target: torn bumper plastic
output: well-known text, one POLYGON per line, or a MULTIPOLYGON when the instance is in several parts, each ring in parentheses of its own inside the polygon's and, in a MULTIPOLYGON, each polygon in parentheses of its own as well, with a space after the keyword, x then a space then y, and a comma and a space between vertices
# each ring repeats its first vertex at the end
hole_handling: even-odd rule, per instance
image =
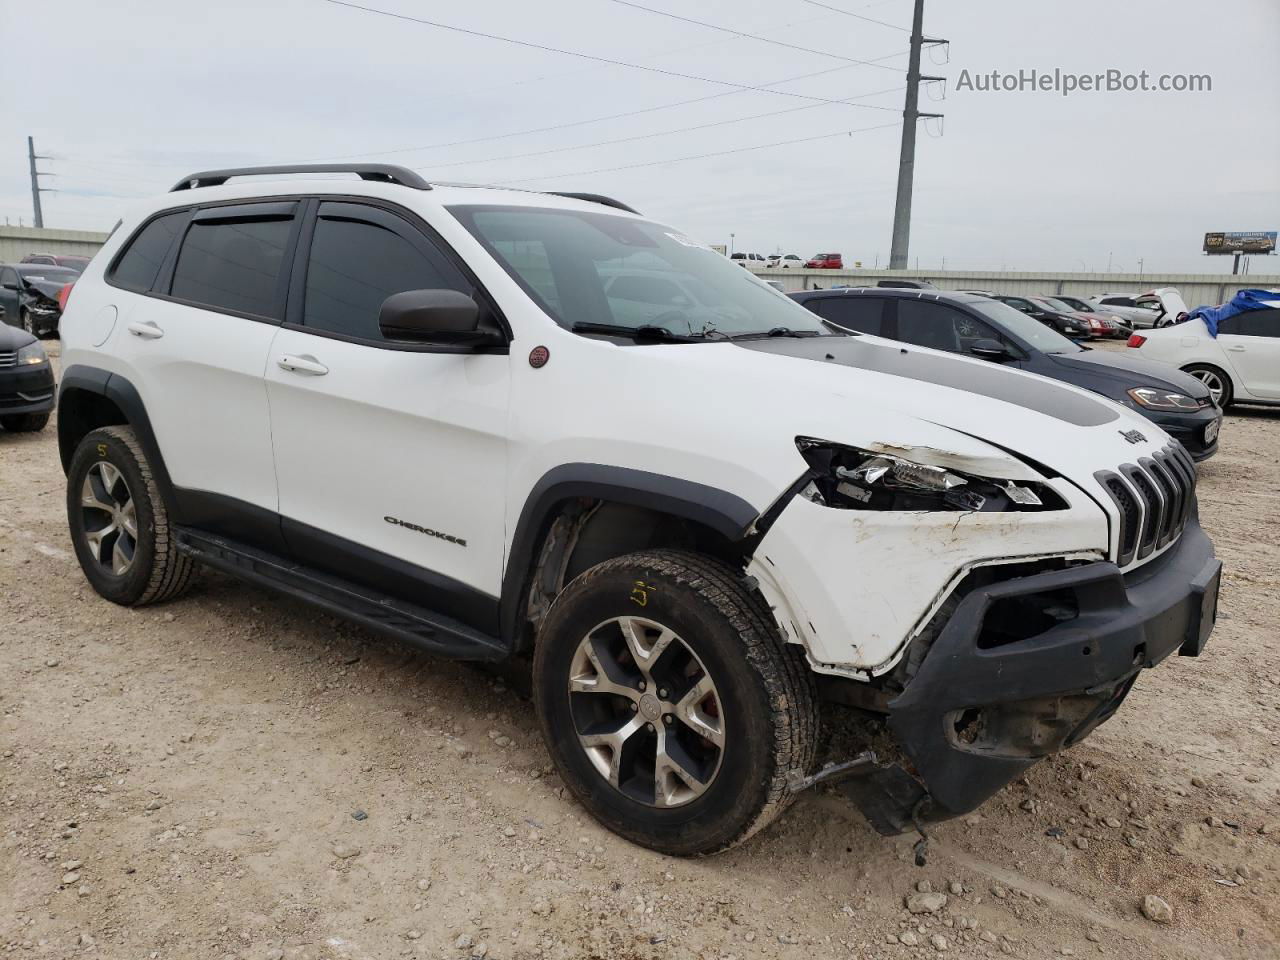
POLYGON ((1097 562, 979 587, 962 599, 903 693, 889 703, 888 723, 910 763, 869 767, 840 784, 880 832, 891 835, 912 828, 914 811, 922 821, 947 819, 973 810, 1041 758, 1078 742, 1116 711, 1142 669, 1153 667, 1173 653, 1198 656, 1214 625, 1221 568, 1209 540, 1193 516, 1176 547, 1137 570, 1124 574, 1111 562, 1097 562))

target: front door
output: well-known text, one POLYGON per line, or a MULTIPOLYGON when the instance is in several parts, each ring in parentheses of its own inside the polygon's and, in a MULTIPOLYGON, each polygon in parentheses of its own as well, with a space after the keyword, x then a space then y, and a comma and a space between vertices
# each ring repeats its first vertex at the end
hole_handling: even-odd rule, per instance
POLYGON ((0 307, 4 310, 3 321, 16 327, 21 325, 20 314, 21 281, 16 270, 9 266, 0 267, 0 307))
POLYGON ((378 312, 389 295, 413 289, 454 289, 473 295, 476 287, 433 238, 400 213, 368 203, 321 201, 312 219, 314 226, 291 292, 289 321, 275 337, 266 373, 285 538, 300 562, 366 584, 495 633, 503 554, 509 372, 507 355, 389 342, 378 329, 378 312))

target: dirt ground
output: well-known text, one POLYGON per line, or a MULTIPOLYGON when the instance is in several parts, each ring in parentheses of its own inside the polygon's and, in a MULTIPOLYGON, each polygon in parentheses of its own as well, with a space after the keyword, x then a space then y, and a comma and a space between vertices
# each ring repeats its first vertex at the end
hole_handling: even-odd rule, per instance
POLYGON ((519 684, 397 646, 291 600, 210 573, 176 603, 131 612, 100 600, 87 586, 70 550, 55 430, 0 438, 0 952, 18 957, 203 958, 653 958, 975 957, 1280 958, 1280 411, 1237 410, 1224 425, 1221 454, 1201 468, 1201 515, 1225 562, 1220 622, 1203 658, 1171 660, 1144 675, 1118 716, 1085 742, 1006 789, 973 816, 936 827, 928 866, 912 865, 912 837, 882 839, 838 794, 810 790, 781 820, 741 848, 711 859, 673 860, 634 847, 599 828, 557 783, 519 684), (935 913, 908 914, 903 899, 920 884, 946 895, 935 913), (1172 906, 1171 922, 1155 923, 1140 912, 1147 894, 1172 906))

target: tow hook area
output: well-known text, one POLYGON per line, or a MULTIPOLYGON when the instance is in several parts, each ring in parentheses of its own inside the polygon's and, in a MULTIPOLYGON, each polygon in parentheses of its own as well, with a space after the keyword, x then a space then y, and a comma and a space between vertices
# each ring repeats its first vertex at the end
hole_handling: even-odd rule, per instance
POLYGON ((838 783, 841 789, 858 807, 876 831, 885 836, 898 835, 913 828, 920 837, 913 847, 915 864, 922 868, 927 862, 929 838, 921 823, 927 819, 932 803, 927 791, 899 765, 882 765, 874 751, 867 751, 852 760, 827 766, 813 775, 805 776, 793 772, 788 781, 793 794, 822 783, 838 783))

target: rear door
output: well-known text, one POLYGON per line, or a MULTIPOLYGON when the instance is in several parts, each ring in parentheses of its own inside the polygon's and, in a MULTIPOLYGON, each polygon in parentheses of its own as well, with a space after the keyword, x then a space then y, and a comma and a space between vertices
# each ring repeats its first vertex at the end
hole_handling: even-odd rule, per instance
POLYGON ((108 273, 108 282, 118 289, 119 318, 111 350, 140 394, 176 492, 183 522, 255 545, 278 547, 278 505, 264 372, 269 346, 283 317, 291 251, 296 238, 298 202, 273 200, 199 207, 156 217, 135 237, 108 273))
POLYGON ((1280 310, 1268 309, 1250 311, 1227 318, 1220 323, 1217 340, 1240 382, 1255 398, 1280 399, 1280 310))

